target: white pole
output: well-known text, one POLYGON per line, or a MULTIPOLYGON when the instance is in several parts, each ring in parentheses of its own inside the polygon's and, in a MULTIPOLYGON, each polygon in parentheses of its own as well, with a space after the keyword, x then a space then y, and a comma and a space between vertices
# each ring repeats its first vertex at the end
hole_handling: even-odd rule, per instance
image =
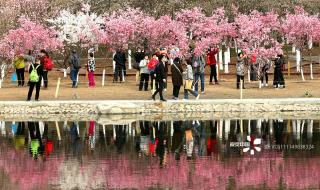
POLYGON ((300 72, 300 67, 301 57, 301 53, 299 49, 297 49, 296 52, 296 64, 297 72, 300 72))
POLYGON ((250 71, 250 66, 248 69, 248 82, 251 82, 250 71))
POLYGON ((64 74, 63 77, 66 78, 67 76, 67 69, 63 69, 64 74))
POLYGON ((228 53, 226 50, 224 53, 224 73, 228 73, 228 57, 227 59, 228 55, 228 53))
POLYGON ((2 65, 1 68, 1 80, 3 80, 5 76, 5 71, 4 67, 6 66, 2 65))
POLYGON ((230 56, 231 56, 230 52, 230 48, 228 47, 226 52, 225 53, 225 73, 229 73, 229 69, 228 69, 231 58, 230 56))
POLYGON ((314 79, 313 74, 313 65, 314 64, 310 63, 310 77, 312 81, 314 79))
POLYGON ((223 54, 221 49, 219 49, 219 56, 218 54, 219 59, 218 59, 220 70, 223 70, 223 54))
POLYGON ((310 39, 308 41, 308 49, 312 49, 313 47, 313 42, 311 36, 310 39))
POLYGON ((60 86, 60 82, 61 78, 58 78, 56 90, 55 94, 55 98, 58 98, 58 95, 60 86))
POLYGON ((262 83, 260 79, 259 84, 259 89, 263 88, 262 87, 262 83))
POLYGON ((114 73, 115 69, 116 62, 113 60, 116 53, 117 52, 113 52, 113 54, 112 58, 113 62, 112 61, 113 65, 113 71, 114 73))
POLYGON ((301 73, 302 81, 305 81, 304 74, 302 66, 300 70, 301 73))
POLYGON ((2 87, 2 79, 0 79, 0 90, 2 87))
POLYGON ((79 81, 79 73, 78 71, 76 82, 77 80, 77 84, 75 85, 78 85, 79 81))
POLYGON ((240 99, 243 99, 243 82, 240 78, 240 99))
POLYGON ((215 65, 217 74, 217 78, 219 81, 219 69, 217 64, 215 65))
POLYGON ((131 52, 132 52, 129 48, 128 53, 128 65, 129 69, 132 69, 132 59, 131 52))
POLYGON ((105 69, 103 69, 102 80, 102 86, 105 86, 105 69))

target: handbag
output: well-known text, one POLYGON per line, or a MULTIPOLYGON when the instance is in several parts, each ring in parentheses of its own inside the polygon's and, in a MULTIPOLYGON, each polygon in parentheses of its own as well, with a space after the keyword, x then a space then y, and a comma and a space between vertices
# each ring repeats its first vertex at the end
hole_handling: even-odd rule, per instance
POLYGON ((192 90, 193 88, 193 80, 185 80, 185 89, 188 90, 192 90))

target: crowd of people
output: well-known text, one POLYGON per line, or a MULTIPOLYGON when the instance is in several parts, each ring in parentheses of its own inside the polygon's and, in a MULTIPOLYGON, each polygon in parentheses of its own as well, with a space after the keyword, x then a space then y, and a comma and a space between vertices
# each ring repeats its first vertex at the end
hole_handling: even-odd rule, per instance
MULTIPOLYGON (((189 99, 189 94, 193 95, 197 101, 201 94, 205 94, 205 68, 210 66, 210 76, 209 85, 219 85, 217 74, 218 67, 216 58, 219 51, 218 47, 211 47, 205 54, 201 55, 191 54, 190 58, 181 58, 176 54, 177 50, 173 53, 165 49, 158 49, 152 54, 146 52, 141 48, 137 48, 137 51, 133 54, 134 62, 132 65, 136 72, 136 82, 139 87, 139 91, 152 91, 152 95, 151 99, 155 100, 158 93, 161 101, 166 101, 162 91, 167 91, 168 73, 171 68, 171 77, 173 86, 172 95, 172 100, 178 100, 181 87, 183 87, 184 93, 183 99, 189 99)), ((14 60, 14 65, 16 72, 18 83, 18 87, 25 85, 25 68, 29 73, 29 79, 28 83, 29 89, 27 100, 30 101, 34 88, 36 89, 35 101, 39 100, 41 84, 45 90, 48 86, 48 72, 52 70, 53 66, 53 62, 47 51, 42 50, 38 53, 29 51, 27 55, 19 54, 14 60)), ((274 80, 273 84, 275 88, 284 88, 285 84, 282 71, 285 63, 283 55, 279 55, 273 60, 246 55, 244 52, 239 52, 237 56, 236 71, 236 85, 237 89, 244 88, 244 81, 245 75, 248 70, 251 72, 250 76, 251 80, 261 80, 262 87, 268 86, 268 73, 272 66, 274 67, 274 80)), ((126 74, 126 65, 127 61, 124 48, 119 48, 113 56, 114 66, 114 73, 113 82, 124 82, 126 74)), ((70 78, 72 82, 72 88, 78 87, 78 77, 81 66, 81 62, 80 57, 74 49, 68 59, 68 63, 70 71, 70 78)), ((89 49, 88 54, 88 60, 86 67, 90 89, 95 87, 94 73, 96 69, 96 62, 94 56, 94 49, 89 49)))

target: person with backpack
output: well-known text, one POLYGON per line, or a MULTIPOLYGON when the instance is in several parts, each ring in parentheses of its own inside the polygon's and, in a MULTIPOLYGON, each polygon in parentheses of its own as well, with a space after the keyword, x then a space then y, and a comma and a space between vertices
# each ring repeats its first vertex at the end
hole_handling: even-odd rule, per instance
POLYGON ((16 73, 18 81, 18 87, 23 87, 25 82, 25 78, 24 74, 25 70, 25 62, 24 57, 22 54, 18 56, 14 59, 13 63, 14 61, 14 66, 16 70, 16 73))
POLYGON ((48 52, 46 50, 42 49, 40 52, 40 56, 41 64, 43 68, 43 75, 42 75, 44 82, 44 88, 47 89, 48 85, 48 72, 52 70, 54 65, 52 60, 49 56, 48 52))
POLYGON ((95 87, 94 75, 95 67, 95 62, 94 55, 95 54, 91 53, 90 52, 89 57, 87 68, 88 72, 89 86, 90 87, 92 88, 95 87))
POLYGON ((35 98, 36 101, 39 101, 40 90, 42 77, 43 75, 43 65, 41 65, 41 62, 38 58, 37 60, 36 58, 35 63, 32 63, 29 70, 30 75, 29 76, 29 89, 27 99, 27 101, 30 101, 31 99, 32 94, 34 89, 34 87, 36 87, 36 91, 35 98))
POLYGON ((173 63, 171 67, 172 78, 173 88, 173 98, 174 100, 178 100, 180 89, 183 84, 183 69, 181 63, 181 59, 177 57, 173 61, 173 63))
POLYGON ((193 66, 194 70, 195 80, 195 91, 198 92, 198 85, 199 79, 201 82, 201 93, 204 94, 205 82, 205 69, 206 63, 204 57, 201 55, 194 55, 192 59, 193 66))
POLYGON ((72 81, 72 88, 76 88, 77 87, 77 83, 78 73, 81 67, 81 64, 80 59, 76 51, 74 49, 72 52, 72 56, 71 54, 69 62, 70 68, 70 77, 72 81))
POLYGON ((145 55, 144 59, 140 61, 139 67, 140 67, 141 78, 139 87, 139 91, 142 91, 143 85, 144 83, 144 90, 147 91, 148 89, 149 77, 150 73, 147 66, 148 66, 149 60, 148 55, 145 55))
POLYGON ((159 61, 160 61, 157 65, 155 69, 156 88, 156 90, 152 96, 152 99, 155 100, 155 96, 159 93, 161 102, 162 101, 166 101, 163 96, 163 91, 165 87, 166 79, 165 62, 166 64, 167 59, 166 55, 160 55, 159 57, 159 61))

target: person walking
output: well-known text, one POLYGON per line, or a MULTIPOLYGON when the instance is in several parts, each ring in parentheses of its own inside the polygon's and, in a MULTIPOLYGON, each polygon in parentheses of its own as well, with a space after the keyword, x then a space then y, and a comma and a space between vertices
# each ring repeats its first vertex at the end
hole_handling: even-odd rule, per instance
POLYGON ((261 59, 257 59, 257 63, 258 62, 260 66, 259 66, 261 69, 260 79, 262 87, 268 87, 268 74, 270 67, 270 63, 269 59, 265 59, 259 58, 261 59))
POLYGON ((39 101, 40 92, 41 82, 43 74, 43 65, 41 65, 41 62, 38 58, 37 60, 36 58, 35 63, 32 63, 29 70, 30 75, 29 76, 29 89, 27 99, 27 101, 30 101, 31 99, 34 88, 35 87, 36 87, 36 91, 35 98, 36 101, 39 101))
POLYGON ((48 72, 52 70, 53 68, 53 62, 49 56, 48 52, 44 49, 40 51, 40 61, 43 69, 43 73, 42 75, 44 84, 44 88, 47 89, 48 87, 48 72))
POLYGON ((217 74, 217 66, 216 55, 218 54, 219 50, 218 48, 215 48, 211 47, 207 55, 207 61, 208 59, 207 63, 210 67, 210 79, 209 84, 212 85, 213 85, 213 79, 214 77, 215 84, 220 84, 218 83, 217 74))
POLYGON ((239 53, 238 54, 236 67, 237 79, 237 89, 240 89, 240 80, 242 80, 242 88, 245 89, 244 87, 244 83, 245 67, 245 60, 246 56, 242 53, 244 52, 241 52, 239 53))
POLYGON ((204 94, 205 82, 205 67, 206 63, 202 55, 197 55, 199 56, 193 56, 192 61, 194 69, 195 81, 195 91, 198 92, 198 85, 199 79, 201 82, 201 93, 204 94))
POLYGON ((25 62, 24 57, 22 54, 18 56, 14 59, 13 63, 14 61, 14 66, 16 70, 16 73, 18 81, 18 87, 23 87, 25 83, 25 73, 24 75, 25 69, 25 62))
POLYGON ((148 55, 145 55, 144 59, 140 61, 139 68, 140 66, 140 73, 141 75, 140 80, 139 91, 142 91, 143 87, 144 84, 144 91, 147 91, 148 90, 148 86, 150 73, 148 69, 149 58, 148 55))
POLYGON ((173 88, 173 98, 174 100, 178 100, 180 89, 183 84, 183 69, 181 63, 181 59, 179 58, 175 58, 171 67, 172 78, 173 88))
POLYGON ((136 50, 138 51, 134 54, 135 64, 133 66, 134 69, 136 69, 136 81, 137 85, 139 85, 140 77, 140 68, 139 66, 141 61, 145 58, 145 54, 144 49, 143 51, 140 47, 136 50))
POLYGON ((157 66, 159 62, 158 60, 158 56, 154 53, 152 56, 152 58, 148 64, 148 69, 150 73, 151 82, 150 84, 152 91, 152 93, 154 93, 156 89, 154 88, 156 88, 155 85, 155 69, 157 66))
POLYGON ((78 79, 78 74, 81 67, 81 64, 80 59, 76 51, 74 50, 73 50, 71 55, 70 58, 69 62, 70 70, 70 77, 72 81, 72 88, 76 88, 77 87, 78 79))
POLYGON ((277 57, 275 61, 274 72, 274 80, 273 82, 274 88, 285 88, 285 83, 283 75, 282 70, 283 65, 285 64, 284 59, 282 54, 278 54, 280 55, 277 55, 277 57))
POLYGON ((125 54, 123 49, 119 49, 116 53, 113 60, 114 60, 116 64, 115 65, 114 82, 117 82, 118 80, 119 75, 120 77, 120 82, 123 82, 124 80, 124 76, 126 75, 125 71, 125 67, 126 59, 125 54))
POLYGON ((89 53, 89 58, 87 68, 88 72, 89 86, 90 88, 94 88, 95 86, 94 76, 95 66, 95 62, 94 55, 93 53, 89 53))
POLYGON ((167 59, 166 55, 163 55, 163 54, 159 56, 159 61, 160 61, 155 69, 156 86, 156 90, 152 96, 152 99, 155 100, 155 96, 159 93, 161 102, 162 101, 166 101, 163 96, 163 91, 165 86, 166 80, 166 75, 165 66, 167 59))
POLYGON ((190 92, 192 95, 196 97, 196 100, 198 100, 200 96, 200 94, 196 91, 193 90, 194 74, 193 76, 192 62, 191 60, 187 60, 186 65, 187 63, 187 67, 185 72, 184 73, 185 82, 184 89, 184 99, 186 99, 186 101, 189 97, 188 93, 190 92))

